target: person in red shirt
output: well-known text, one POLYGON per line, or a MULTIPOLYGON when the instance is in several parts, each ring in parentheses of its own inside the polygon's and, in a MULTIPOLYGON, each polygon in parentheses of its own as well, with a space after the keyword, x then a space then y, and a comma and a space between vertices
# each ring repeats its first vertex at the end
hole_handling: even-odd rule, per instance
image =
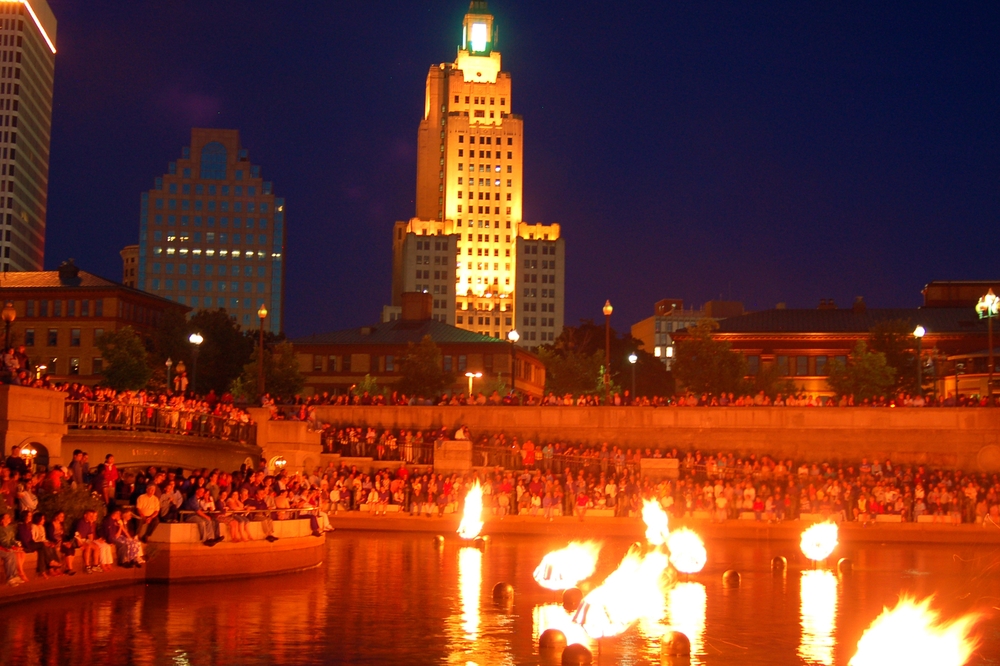
POLYGON ((109 503, 114 499, 115 489, 119 476, 119 471, 115 465, 114 456, 107 453, 104 465, 103 480, 102 484, 105 503, 109 503))

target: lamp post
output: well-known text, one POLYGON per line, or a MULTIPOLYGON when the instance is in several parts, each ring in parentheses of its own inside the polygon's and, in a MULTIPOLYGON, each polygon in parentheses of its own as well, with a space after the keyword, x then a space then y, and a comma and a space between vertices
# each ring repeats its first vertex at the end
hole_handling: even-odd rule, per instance
POLYGON ((518 341, 520 336, 516 329, 512 329, 507 336, 511 346, 511 395, 515 394, 516 373, 515 369, 516 359, 516 348, 515 346, 518 341))
POLYGON ((264 352, 264 322, 267 316, 268 312, 264 304, 262 303, 257 313, 259 318, 259 339, 258 362, 258 399, 263 398, 265 386, 264 383, 264 366, 263 362, 264 352))
POLYGON ((605 404, 610 406, 610 320, 613 310, 610 300, 606 300, 606 304, 603 307, 603 314, 605 315, 606 331, 605 366, 603 380, 605 391, 605 404))
POLYGON ((166 373, 167 393, 170 394, 172 393, 171 375, 171 369, 173 365, 172 359, 168 357, 168 358, 165 362, 166 369, 166 373))
POLYGON ((629 355, 628 359, 632 367, 632 393, 631 397, 632 401, 636 401, 636 365, 638 358, 636 354, 633 352, 629 355))
POLYGON ((180 388, 179 392, 182 396, 185 392, 187 382, 186 379, 186 367, 183 360, 177 362, 175 369, 175 375, 174 379, 180 388))
POLYGON ((481 372, 472 373, 474 372, 466 372, 465 375, 468 379, 469 388, 468 393, 470 400, 472 396, 473 383, 473 379, 483 377, 481 372))
POLYGON ((197 396, 197 388, 196 384, 197 380, 197 363, 199 350, 204 338, 199 333, 192 333, 189 337, 189 341, 193 346, 193 357, 192 388, 192 392, 197 396))
MULTIPOLYGON (((986 317, 988 324, 988 375, 987 390, 989 401, 992 402, 992 389, 994 362, 992 324, 993 318, 997 316, 1000 311, 1000 300, 990 288, 987 294, 982 297, 974 308, 981 319, 986 317)), ((956 385, 956 395, 957 393, 957 383, 956 385)))
POLYGON ((5 326, 5 343, 4 352, 10 347, 10 329, 12 324, 16 318, 16 311, 13 302, 7 301, 2 310, 2 315, 5 326))
POLYGON ((916 340, 917 351, 916 356, 917 367, 916 371, 917 385, 918 396, 922 396, 923 392, 922 387, 922 360, 921 351, 922 339, 926 332, 925 328, 919 324, 914 330, 913 335, 916 340))

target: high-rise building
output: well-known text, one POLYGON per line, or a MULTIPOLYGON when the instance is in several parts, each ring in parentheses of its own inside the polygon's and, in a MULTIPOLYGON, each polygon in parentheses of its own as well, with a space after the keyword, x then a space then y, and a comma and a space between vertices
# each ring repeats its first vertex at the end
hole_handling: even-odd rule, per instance
POLYGON ((3 271, 38 271, 43 270, 48 186, 50 139, 56 45, 56 20, 46 0, 0 0, 0 252, 3 271))
POLYGON ((167 173, 155 179, 154 188, 142 194, 137 287, 198 310, 224 308, 244 327, 258 327, 257 310, 262 303, 269 312, 265 327, 276 334, 282 330, 283 307, 284 225, 284 200, 274 195, 272 183, 262 179, 259 166, 250 163, 247 150, 241 147, 238 130, 192 129, 191 145, 182 149, 181 158, 169 164, 167 173))
POLYGON ((122 284, 129 287, 136 288, 138 267, 139 245, 128 245, 119 252, 123 263, 123 273, 122 284))
MULTIPOLYGON (((399 306, 404 291, 423 291, 433 295, 433 318, 462 328, 502 339, 514 328, 522 326, 522 311, 515 306, 524 293, 519 277, 523 271, 526 280, 538 275, 519 269, 520 235, 539 233, 555 246, 558 240, 558 257, 544 260, 558 276, 544 291, 553 294, 545 303, 546 321, 562 327, 564 292, 564 257, 558 223, 544 227, 522 224, 523 186, 523 119, 513 112, 511 76, 502 70, 494 20, 484 0, 473 0, 463 22, 461 43, 455 62, 431 66, 426 82, 425 113, 418 130, 416 217, 396 223, 393 233, 393 306, 399 306)), ((521 335, 521 345, 535 346, 551 336, 538 323, 532 337, 521 335)))

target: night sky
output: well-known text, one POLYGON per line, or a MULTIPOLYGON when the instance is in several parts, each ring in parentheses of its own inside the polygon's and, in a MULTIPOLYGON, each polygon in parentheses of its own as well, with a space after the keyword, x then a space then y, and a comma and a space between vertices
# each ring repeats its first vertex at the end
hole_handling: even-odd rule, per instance
MULTIPOLYGON (((525 222, 560 222, 566 239, 567 323, 597 317, 606 298, 615 305, 614 326, 623 328, 651 314, 654 301, 671 296, 696 305, 720 296, 743 301, 748 308, 813 307, 824 297, 846 307, 860 294, 871 307, 919 306, 921 287, 930 280, 1000 279, 996 256, 1000 194, 1000 3, 631 2, 495 0, 489 6, 497 18, 504 69, 513 76, 513 110, 525 118, 525 222)), ((239 128, 244 148, 287 203, 286 333, 295 336, 375 322, 390 297, 391 224, 414 214, 416 140, 429 65, 454 60, 467 2, 334 2, 49 0, 59 22, 50 176, 46 268, 72 255, 84 269, 120 280, 120 248, 137 241, 140 195, 189 142, 191 126, 239 128)))

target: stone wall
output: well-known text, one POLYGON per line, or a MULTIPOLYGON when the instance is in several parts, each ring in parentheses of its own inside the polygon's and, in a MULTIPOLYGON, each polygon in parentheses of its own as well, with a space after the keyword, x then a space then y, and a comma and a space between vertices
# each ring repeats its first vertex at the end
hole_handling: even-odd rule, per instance
POLYGON ((64 462, 68 463, 74 449, 87 450, 92 467, 102 462, 106 454, 113 454, 118 468, 158 466, 171 467, 220 469, 228 472, 238 470, 243 463, 248 462, 255 467, 262 451, 256 446, 200 437, 110 430, 85 429, 81 430, 71 430, 63 438, 64 462))
POLYGON ((341 426, 356 425, 398 428, 447 428, 453 433, 460 425, 468 425, 474 437, 497 432, 540 441, 557 441, 599 444, 604 441, 625 447, 696 449, 706 452, 734 450, 744 454, 752 452, 808 461, 856 461, 862 458, 890 458, 897 463, 957 467, 968 470, 1000 471, 1000 409, 926 408, 922 409, 769 407, 697 408, 587 407, 349 407, 325 406, 317 408, 317 420, 341 426))

